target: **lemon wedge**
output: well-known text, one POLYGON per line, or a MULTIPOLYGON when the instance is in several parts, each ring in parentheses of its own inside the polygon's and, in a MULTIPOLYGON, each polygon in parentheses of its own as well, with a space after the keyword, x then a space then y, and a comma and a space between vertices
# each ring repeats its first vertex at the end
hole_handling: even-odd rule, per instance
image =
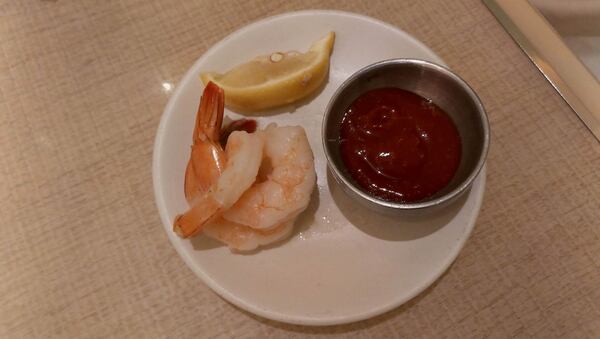
POLYGON ((335 38, 334 32, 330 32, 324 37, 313 43, 309 50, 305 53, 293 52, 276 52, 258 57, 235 67, 223 74, 210 72, 201 74, 202 81, 207 85, 211 80, 225 91, 225 104, 231 108, 243 111, 258 111, 291 103, 307 96, 318 88, 327 76, 329 68, 329 61, 335 38))

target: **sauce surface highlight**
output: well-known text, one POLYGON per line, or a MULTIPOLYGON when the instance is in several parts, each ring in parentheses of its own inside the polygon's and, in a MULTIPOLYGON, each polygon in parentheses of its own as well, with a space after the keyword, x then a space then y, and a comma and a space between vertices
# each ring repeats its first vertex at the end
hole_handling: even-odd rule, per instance
POLYGON ((433 195, 448 184, 457 170, 461 156, 461 142, 457 129, 448 115, 431 101, 411 92, 396 88, 381 88, 364 93, 354 101, 346 111, 342 121, 340 135, 340 148, 342 159, 352 178, 365 190, 376 197, 395 202, 415 202, 433 195))

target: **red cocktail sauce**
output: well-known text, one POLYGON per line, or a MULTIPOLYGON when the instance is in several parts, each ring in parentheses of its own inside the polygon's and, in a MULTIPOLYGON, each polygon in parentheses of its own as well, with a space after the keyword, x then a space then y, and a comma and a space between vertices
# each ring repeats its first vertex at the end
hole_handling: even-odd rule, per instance
POLYGON ((364 93, 354 101, 346 111, 341 124, 340 141, 340 148, 343 161, 353 179, 365 190, 375 196, 391 202, 415 202, 431 196, 447 185, 453 177, 458 167, 461 156, 461 142, 457 129, 448 115, 431 101, 411 92, 396 88, 381 88, 364 93))

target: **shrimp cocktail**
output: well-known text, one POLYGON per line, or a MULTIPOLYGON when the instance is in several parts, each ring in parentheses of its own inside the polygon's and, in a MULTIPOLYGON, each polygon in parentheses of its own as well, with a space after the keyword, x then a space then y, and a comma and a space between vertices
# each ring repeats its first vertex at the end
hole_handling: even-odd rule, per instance
POLYGON ((206 83, 197 113, 189 161, 185 173, 184 193, 190 207, 187 211, 174 219, 173 230, 180 236, 186 238, 202 234, 225 243, 233 250, 248 251, 286 238, 291 234, 297 217, 307 208, 316 180, 313 154, 304 129, 299 126, 279 126, 271 124, 259 130, 251 120, 235 121, 223 128, 224 108, 226 103, 238 109, 252 111, 283 105, 304 98, 317 89, 327 76, 330 56, 334 40, 334 34, 330 33, 325 37, 314 43, 307 53, 289 52, 278 52, 259 57, 224 74, 206 73, 201 76, 206 83))

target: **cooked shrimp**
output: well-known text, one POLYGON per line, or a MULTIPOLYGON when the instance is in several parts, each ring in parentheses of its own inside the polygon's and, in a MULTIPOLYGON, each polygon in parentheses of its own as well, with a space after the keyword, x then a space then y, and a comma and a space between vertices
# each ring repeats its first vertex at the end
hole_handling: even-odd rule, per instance
POLYGON ((304 129, 298 126, 286 127, 278 127, 274 124, 270 124, 263 132, 264 138, 264 152, 257 182, 244 192, 231 208, 223 211, 223 218, 234 223, 245 225, 258 230, 272 229, 278 225, 291 221, 308 206, 309 200, 316 181, 316 175, 314 165, 314 158, 304 129))
POLYGON ((219 141, 221 134, 221 127, 223 119, 224 105, 224 93, 222 89, 210 81, 205 88, 197 112, 190 157, 185 174, 184 190, 186 199, 190 203, 195 196, 206 192, 209 188, 218 178, 223 170, 225 163, 225 156, 224 151, 219 141))
POLYGON ((223 170, 218 178, 206 192, 197 195, 192 201, 190 210, 181 215, 177 216, 174 222, 174 231, 183 237, 190 237, 200 232, 203 226, 217 217, 224 211, 230 208, 255 181, 261 162, 264 143, 260 133, 249 133, 242 131, 235 131, 229 136, 225 151, 226 163, 223 170))
POLYGON ((291 233, 293 229, 294 220, 287 221, 273 228, 265 230, 260 230, 226 220, 222 218, 218 219, 205 225, 203 229, 204 234, 210 237, 218 240, 228 245, 230 249, 242 251, 248 251, 253 250, 261 246, 273 243, 288 237, 291 233))
MULTIPOLYGON (((174 231, 183 237, 190 237, 204 230, 205 234, 223 242, 233 249, 246 251, 287 238, 291 233, 296 216, 307 207, 316 178, 313 156, 304 130, 299 127, 278 127, 272 123, 265 130, 254 133, 235 131, 228 137, 225 149, 219 144, 219 138, 226 136, 221 131, 223 116, 223 91, 211 82, 206 86, 197 114, 191 153, 185 175, 185 195, 192 208, 175 218, 174 231)), ((255 124, 240 123, 244 129, 254 130, 255 124)))

